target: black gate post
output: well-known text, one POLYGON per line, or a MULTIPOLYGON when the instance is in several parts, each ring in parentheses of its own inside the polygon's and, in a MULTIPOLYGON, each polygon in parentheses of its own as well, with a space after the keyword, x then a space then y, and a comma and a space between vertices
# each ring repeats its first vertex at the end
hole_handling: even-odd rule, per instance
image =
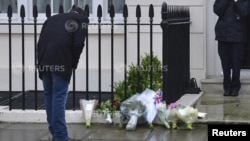
POLYGON ((189 82, 190 72, 190 58, 189 54, 190 42, 190 30, 189 32, 190 20, 189 9, 182 6, 172 6, 170 7, 164 2, 162 6, 162 20, 161 25, 163 32, 163 49, 162 53, 163 69, 163 97, 167 104, 169 104, 176 101, 184 95, 186 91, 189 82))
POLYGON ((163 42, 162 53, 162 66, 163 78, 162 76, 163 80, 162 88, 163 94, 163 99, 167 102, 165 103, 169 104, 167 98, 167 74, 168 68, 167 64, 168 60, 167 55, 166 57, 168 50, 167 44, 168 40, 167 33, 168 28, 167 13, 167 4, 165 1, 162 5, 161 14, 162 14, 162 18, 161 27, 163 31, 162 34, 163 34, 162 38, 163 42))

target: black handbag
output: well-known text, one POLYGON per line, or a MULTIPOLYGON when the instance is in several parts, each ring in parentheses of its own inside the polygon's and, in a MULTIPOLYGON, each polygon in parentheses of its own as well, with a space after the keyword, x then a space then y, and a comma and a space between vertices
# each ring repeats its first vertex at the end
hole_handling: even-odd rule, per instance
POLYGON ((249 13, 250 15, 250 0, 237 0, 237 2, 234 2, 234 8, 236 12, 238 15, 238 16, 242 17, 246 17, 249 13))
POLYGON ((185 93, 192 94, 198 94, 202 91, 201 90, 198 86, 195 78, 191 78, 189 84, 188 88, 186 89, 185 93))

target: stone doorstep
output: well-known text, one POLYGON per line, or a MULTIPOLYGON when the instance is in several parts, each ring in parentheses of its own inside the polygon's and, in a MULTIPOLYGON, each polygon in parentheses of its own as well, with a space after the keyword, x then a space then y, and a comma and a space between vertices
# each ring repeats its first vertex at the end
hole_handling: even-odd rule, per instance
POLYGON ((175 102, 178 104, 180 104, 186 106, 194 106, 196 103, 200 98, 203 94, 203 92, 198 93, 200 94, 187 94, 183 95, 180 99, 175 102))
MULTIPOLYGON (((46 123, 46 112, 43 110, 36 110, 38 111, 32 110, 13 110, 9 111, 7 106, 0 106, 0 122, 12 122, 31 123, 46 123)), ((66 119, 67 123, 84 123, 85 121, 84 116, 82 110, 76 110, 74 111, 70 110, 66 110, 66 119)), ((203 93, 198 94, 186 94, 181 97, 176 103, 181 104, 185 106, 193 106, 199 99, 201 97, 203 93)), ((107 123, 104 116, 102 114, 94 113, 93 113, 91 121, 91 123, 107 123)), ((119 111, 114 114, 113 123, 119 123, 120 121, 120 115, 119 111)), ((156 117, 153 123, 160 124, 162 123, 156 117)))
MULTIPOLYGON (((218 93, 222 93, 224 92, 223 87, 223 78, 222 76, 218 76, 218 77, 207 79, 205 79, 201 80, 201 88, 204 93, 212 93, 216 94, 218 93)), ((250 89, 250 80, 249 76, 247 76, 243 74, 241 77, 241 88, 239 93, 241 94, 245 94, 249 93, 250 89)))

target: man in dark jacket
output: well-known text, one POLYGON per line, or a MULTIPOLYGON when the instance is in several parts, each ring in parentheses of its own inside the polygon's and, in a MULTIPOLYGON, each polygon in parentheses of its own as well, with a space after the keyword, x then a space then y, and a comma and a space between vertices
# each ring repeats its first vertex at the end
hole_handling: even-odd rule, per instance
POLYGON ((247 39, 246 21, 246 17, 249 13, 250 7, 249 0, 215 0, 214 7, 213 6, 214 13, 218 16, 218 20, 215 27, 216 40, 218 41, 218 51, 221 61, 224 78, 223 83, 224 92, 224 96, 238 96, 238 93, 241 87, 240 78, 241 61, 242 61, 244 49, 247 39), (232 74, 230 73, 232 68, 232 74))
POLYGON ((88 23, 88 18, 84 16, 84 11, 80 8, 74 6, 69 13, 59 14, 53 16, 48 19, 45 22, 42 28, 38 43, 38 64, 39 76, 43 83, 44 89, 45 105, 49 130, 53 137, 57 141, 64 141, 68 140, 68 135, 65 118, 65 111, 66 101, 68 93, 68 88, 72 74, 72 70, 77 68, 78 62, 83 49, 86 33, 86 27, 88 23))

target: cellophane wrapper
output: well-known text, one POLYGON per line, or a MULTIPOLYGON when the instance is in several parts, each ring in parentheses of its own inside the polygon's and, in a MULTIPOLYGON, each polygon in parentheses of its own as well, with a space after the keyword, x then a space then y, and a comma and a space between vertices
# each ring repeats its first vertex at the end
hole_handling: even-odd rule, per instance
POLYGON ((137 119, 143 115, 146 111, 146 105, 143 105, 145 104, 141 102, 140 98, 140 94, 136 94, 132 96, 121 103, 120 107, 120 111, 122 115, 123 116, 127 117, 131 120, 128 122, 127 129, 127 130, 131 130, 135 129, 135 128, 137 124, 137 119), (132 117, 134 118, 131 118, 132 117))
POLYGON ((148 123, 148 124, 152 124, 152 123, 155 118, 157 114, 157 106, 155 100, 156 96, 156 92, 150 89, 147 89, 141 93, 139 99, 140 97, 141 102, 145 105, 146 105, 146 111, 144 115, 143 115, 145 119, 148 123))

